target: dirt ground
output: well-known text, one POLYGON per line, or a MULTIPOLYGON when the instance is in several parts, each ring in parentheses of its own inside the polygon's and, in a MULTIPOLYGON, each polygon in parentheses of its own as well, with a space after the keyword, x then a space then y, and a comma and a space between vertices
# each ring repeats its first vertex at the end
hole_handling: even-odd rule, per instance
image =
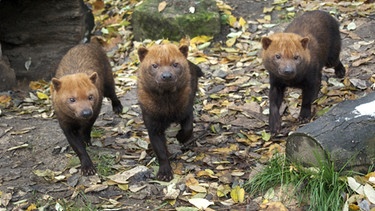
MULTIPOLYGON (((147 185, 144 189, 135 193, 125 192, 116 186, 112 186, 100 191, 83 194, 71 199, 77 184, 85 184, 91 178, 85 178, 68 168, 71 158, 75 156, 72 152, 55 118, 45 118, 36 112, 25 114, 13 109, 1 109, 0 122, 0 185, 1 197, 0 210, 25 210, 32 202, 39 207, 44 206, 46 210, 58 210, 55 203, 63 204, 73 200, 76 204, 74 210, 81 204, 84 210, 97 210, 94 205, 109 201, 109 199, 116 199, 121 205, 121 210, 152 210, 160 208, 173 209, 163 203, 163 186, 157 183, 152 182, 154 176, 146 174, 131 181, 133 185, 147 185), (68 178, 60 182, 50 181, 35 174, 35 170, 44 170, 49 169, 56 172, 67 172, 68 178)), ((119 140, 129 139, 129 133, 113 133, 112 128, 117 128, 119 124, 129 121, 130 117, 123 118, 113 114, 111 110, 110 102, 106 101, 103 104, 102 112, 95 125, 99 127, 105 128, 106 139, 94 139, 94 145, 89 150, 89 154, 120 154, 121 164, 131 166, 137 164, 137 159, 127 159, 125 155, 135 155, 131 147, 126 149, 119 147, 119 140)), ((349 34, 342 34, 343 42, 343 51, 341 55, 344 63, 349 64, 354 51, 352 45, 360 40, 367 42, 375 39, 375 16, 359 17, 354 18, 359 23, 353 32, 360 37, 356 40, 349 34)), ((234 8, 233 14, 251 20, 263 17, 263 7, 271 5, 272 1, 229 0, 225 1, 234 8)), ((352 77, 368 81, 374 73, 375 66, 373 59, 366 64, 356 67, 350 67, 348 75, 352 77)), ((137 104, 135 89, 131 90, 119 96, 124 106, 139 114, 139 108, 133 106, 137 104)), ((219 204, 209 207, 215 210, 227 210, 231 209, 246 210, 259 210, 258 205, 249 198, 245 204, 230 207, 219 204)), ((239 161, 236 155, 231 155, 232 161, 240 168, 246 169, 248 173, 257 164, 253 161, 249 162, 239 161)), ((199 164, 207 166, 206 162, 194 163, 177 160, 183 165, 187 172, 196 169, 199 164)), ((196 134, 207 128, 204 121, 197 121, 195 129, 196 134)), ((210 144, 202 140, 202 146, 193 149, 202 152, 208 151, 210 144)), ((138 164, 146 165, 151 161, 152 157, 149 153, 144 160, 138 161, 138 164)), ((178 144, 174 143, 169 146, 173 151, 180 151, 178 144)), ((144 127, 139 127, 138 134, 145 133, 144 127)), ((374 44, 368 44, 366 48, 374 50, 374 44)), ((228 29, 223 29, 222 37, 226 36, 228 29)), ((139 115, 134 117, 134 121, 141 121, 139 115)), ((356 92, 363 94, 371 89, 356 92)), ((217 134, 215 138, 219 139, 221 135, 217 134)), ((183 205, 186 201, 177 202, 183 205)), ((374 53, 368 55, 374 57, 374 53)), ((233 131, 239 129, 234 127, 233 131)), ((284 25, 279 25, 281 29, 284 25)), ((241 181, 245 181, 244 177, 241 181)))

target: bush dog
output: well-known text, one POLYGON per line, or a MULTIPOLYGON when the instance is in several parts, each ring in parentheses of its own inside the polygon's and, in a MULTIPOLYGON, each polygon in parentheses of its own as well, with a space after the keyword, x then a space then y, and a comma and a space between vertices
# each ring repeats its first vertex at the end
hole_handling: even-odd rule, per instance
POLYGON ((169 154, 166 143, 165 130, 169 127, 171 123, 179 123, 181 128, 176 137, 180 143, 186 143, 192 135, 193 129, 193 104, 197 89, 198 77, 203 76, 203 73, 199 67, 187 60, 188 52, 188 45, 182 45, 179 49, 176 45, 170 44, 163 44, 161 45, 154 45, 147 49, 143 47, 138 49, 138 55, 141 62, 138 72, 138 98, 145 126, 146 126, 152 147, 158 159, 160 167, 157 176, 157 180, 169 181, 173 178, 173 174, 169 159, 169 154))
POLYGON ((299 119, 302 122, 307 122, 311 117, 311 106, 313 102, 317 97, 321 84, 321 71, 324 66, 334 68, 336 76, 341 78, 345 76, 345 69, 339 58, 341 47, 341 41, 338 22, 328 13, 321 11, 310 11, 295 19, 286 29, 283 33, 276 33, 267 37, 263 37, 261 41, 263 49, 262 56, 264 66, 269 71, 270 83, 270 91, 269 95, 270 109, 269 123, 271 133, 275 134, 279 132, 281 128, 281 119, 279 111, 283 98, 286 87, 294 87, 302 89, 302 104, 299 119))
POLYGON ((68 51, 59 64, 56 74, 52 81, 51 91, 52 95, 52 101, 59 124, 63 131, 70 145, 78 156, 81 163, 81 172, 84 176, 93 175, 97 172, 86 150, 86 145, 91 145, 91 139, 90 135, 92 127, 97 118, 101 108, 103 96, 111 99, 114 113, 121 113, 122 109, 122 105, 115 93, 115 86, 110 64, 105 53, 99 44, 95 43, 89 43, 87 44, 81 44, 74 47, 68 51))

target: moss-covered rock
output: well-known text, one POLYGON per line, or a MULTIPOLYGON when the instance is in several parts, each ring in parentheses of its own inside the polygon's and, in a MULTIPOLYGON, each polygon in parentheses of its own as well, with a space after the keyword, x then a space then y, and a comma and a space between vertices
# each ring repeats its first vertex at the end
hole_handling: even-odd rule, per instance
POLYGON ((160 13, 158 10, 159 3, 163 0, 144 0, 144 2, 135 9, 132 18, 133 31, 135 40, 154 39, 159 39, 164 38, 172 40, 178 40, 187 35, 193 37, 200 35, 208 35, 213 36, 220 33, 220 17, 215 0, 167 0, 167 6, 160 13))

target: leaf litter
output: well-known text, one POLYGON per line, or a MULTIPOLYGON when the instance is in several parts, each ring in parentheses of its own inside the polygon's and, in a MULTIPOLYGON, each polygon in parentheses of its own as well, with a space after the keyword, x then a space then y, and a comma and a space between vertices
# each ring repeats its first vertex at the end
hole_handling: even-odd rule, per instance
MULTIPOLYGON (((361 36, 360 29, 367 21, 366 17, 374 12, 374 5, 362 1, 353 3, 345 1, 338 2, 302 1, 272 1, 265 3, 257 18, 252 18, 237 16, 237 0, 233 5, 217 0, 218 6, 228 32, 221 41, 205 35, 190 38, 189 60, 199 65, 205 73, 205 77, 199 81, 199 90, 195 106, 195 119, 194 138, 190 147, 180 146, 174 137, 179 128, 175 124, 167 131, 169 151, 174 155, 172 166, 175 172, 175 179, 167 183, 154 180, 158 165, 150 150, 148 137, 141 118, 135 95, 136 81, 136 74, 139 62, 135 52, 138 46, 171 41, 165 40, 145 40, 141 42, 133 41, 130 23, 132 10, 140 2, 133 0, 129 1, 89 0, 97 23, 95 35, 101 40, 110 58, 116 78, 116 90, 122 101, 126 101, 123 112, 119 118, 112 117, 108 109, 103 112, 94 126, 102 131, 96 135, 93 141, 99 146, 121 153, 112 157, 115 163, 107 168, 114 170, 114 174, 104 176, 100 174, 89 178, 80 177, 76 164, 61 171, 46 169, 41 165, 36 166, 33 174, 53 184, 68 183, 69 196, 65 200, 74 200, 83 192, 97 199, 92 202, 100 209, 134 208, 128 200, 139 200, 138 208, 189 210, 209 210, 233 208, 241 209, 254 202, 258 209, 274 209, 287 210, 282 201, 275 200, 271 192, 259 198, 251 199, 241 186, 252 176, 252 170, 264 164, 277 152, 284 152, 286 135, 290 131, 298 128, 297 119, 301 102, 300 91, 291 89, 286 94, 283 112, 283 134, 272 138, 268 132, 268 93, 269 87, 268 76, 259 57, 261 46, 259 42, 261 36, 282 30, 298 13, 309 10, 320 9, 326 10, 337 17, 341 24, 341 29, 344 45, 341 56, 348 73, 342 81, 329 77, 334 75, 333 69, 324 69, 323 75, 329 79, 323 80, 320 94, 314 105, 318 117, 332 106, 346 99, 355 99, 375 88, 374 63, 375 48, 373 36, 361 36)), ((52 119, 54 114, 49 96, 49 83, 45 81, 32 81, 30 85, 30 93, 0 93, 0 118, 21 118, 26 116, 48 120, 52 119)), ((363 178, 361 184, 352 178, 348 178, 348 185, 357 193, 347 197, 346 206, 353 210, 374 205, 374 177, 371 173, 363 178)), ((14 207, 23 207, 32 210, 35 204, 18 196, 12 191, 0 192, 1 202, 0 207, 8 207, 11 200, 14 207)), ((2 134, 20 137, 32 132, 36 127, 26 127, 17 129, 4 125, 0 129, 7 128, 2 134)), ((31 147, 27 142, 9 146, 6 150, 15 152, 31 147)), ((56 210, 63 210, 61 203, 55 197, 44 197, 45 202, 55 204, 56 210)), ((163 1, 158 5, 159 13, 166 9, 168 1, 163 1)), ((71 160, 74 155, 68 154, 67 158, 71 160)))

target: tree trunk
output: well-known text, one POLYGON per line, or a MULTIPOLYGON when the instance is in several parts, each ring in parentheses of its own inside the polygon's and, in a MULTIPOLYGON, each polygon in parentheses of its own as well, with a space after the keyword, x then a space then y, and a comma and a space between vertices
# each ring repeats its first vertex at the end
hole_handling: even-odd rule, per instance
POLYGON ((54 75, 56 67, 64 54, 73 46, 81 42, 86 38, 93 26, 93 17, 90 11, 82 0, 0 0, 0 41, 2 48, 3 56, 6 56, 10 63, 10 67, 15 70, 17 79, 26 81, 44 79, 48 80, 54 75))
POLYGON ((375 158, 375 93, 371 93, 364 97, 351 101, 345 101, 334 106, 331 110, 321 117, 314 121, 302 127, 288 137, 286 147, 286 155, 294 161, 312 166, 319 166, 320 162, 330 161, 334 163, 335 170, 346 169, 361 171, 366 171, 374 164, 375 158))

